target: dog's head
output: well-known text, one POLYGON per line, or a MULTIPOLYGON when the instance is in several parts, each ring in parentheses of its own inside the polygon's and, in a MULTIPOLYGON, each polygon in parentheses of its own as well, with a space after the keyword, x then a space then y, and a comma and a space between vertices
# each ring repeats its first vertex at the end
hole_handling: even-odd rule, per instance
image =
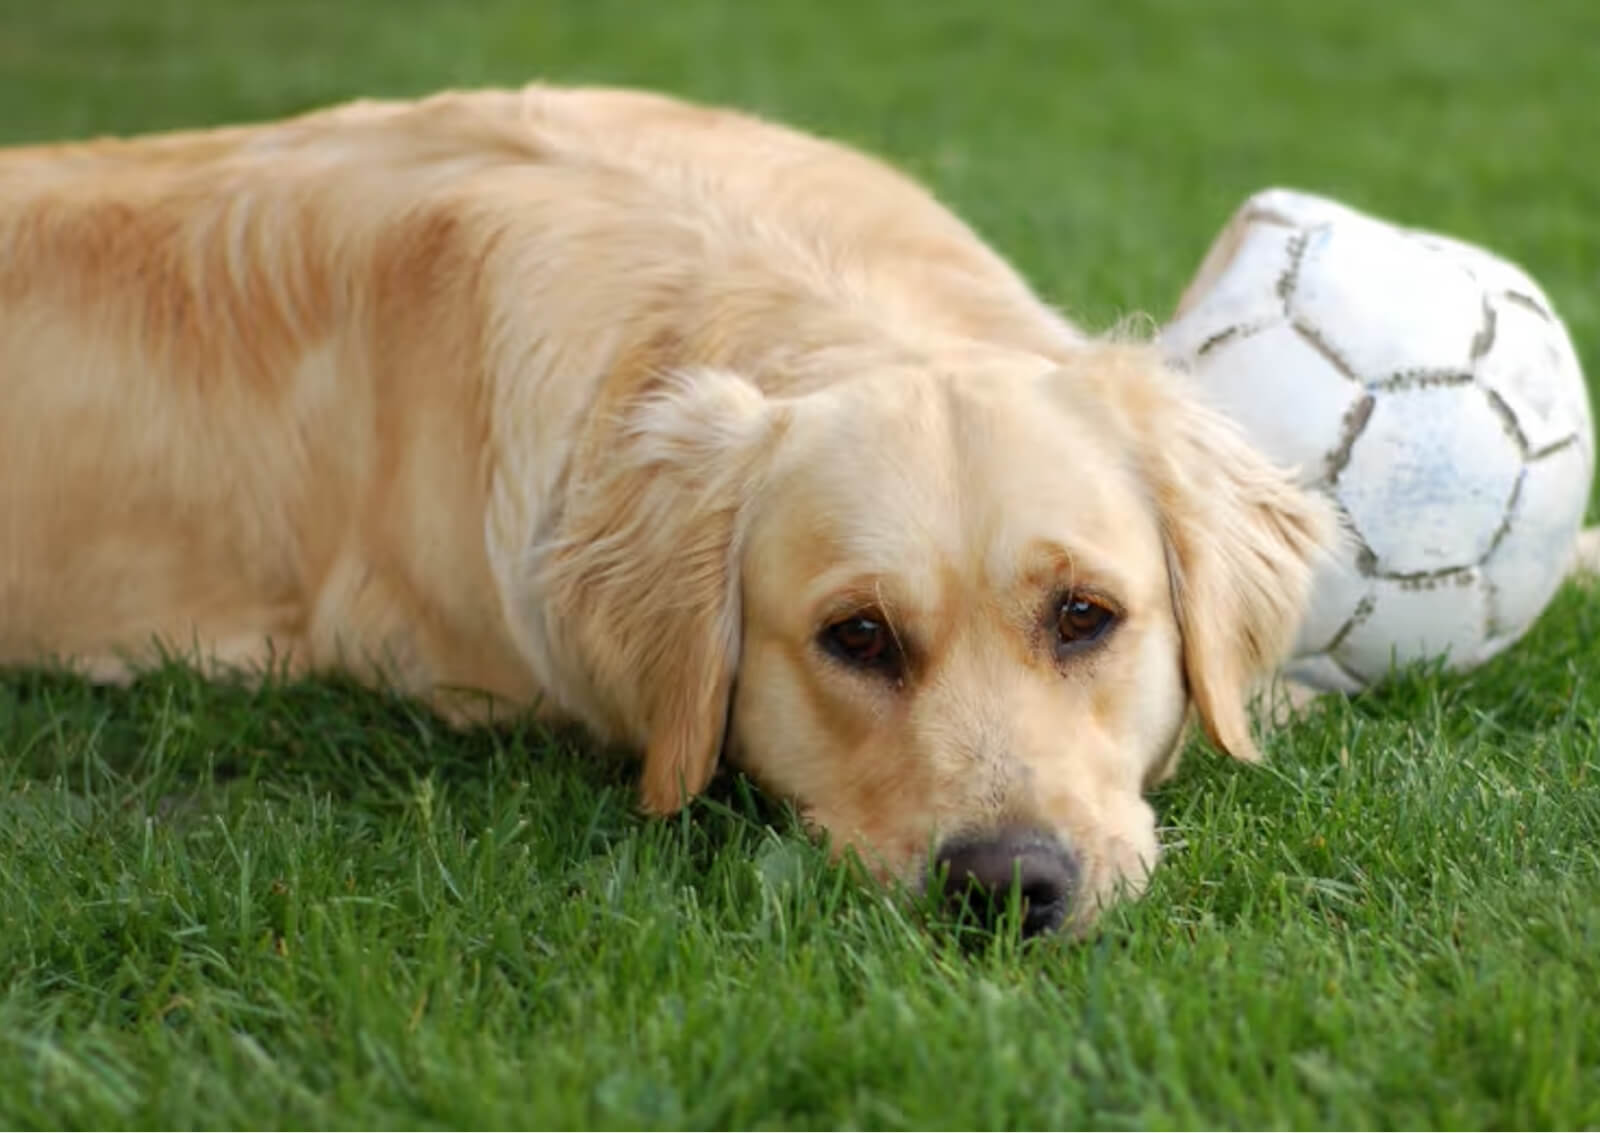
POLYGON ((1022 886, 1030 929, 1084 923, 1117 889, 1139 890, 1159 851, 1145 788, 1170 772, 1191 706, 1216 746, 1244 760, 1257 759, 1245 706, 1253 681, 1278 661, 1294 634, 1314 560, 1330 529, 1325 507, 1252 450, 1229 423, 1199 405, 1143 347, 1106 345, 1051 373, 1014 365, 981 375, 885 372, 786 400, 768 399, 737 376, 715 370, 688 374, 637 410, 607 473, 585 495, 585 522, 546 563, 544 594, 558 609, 591 687, 606 690, 613 719, 646 753, 642 798, 651 811, 672 811, 706 784, 722 751, 772 792, 794 799, 808 819, 884 874, 920 882, 931 864, 959 885, 1022 886))

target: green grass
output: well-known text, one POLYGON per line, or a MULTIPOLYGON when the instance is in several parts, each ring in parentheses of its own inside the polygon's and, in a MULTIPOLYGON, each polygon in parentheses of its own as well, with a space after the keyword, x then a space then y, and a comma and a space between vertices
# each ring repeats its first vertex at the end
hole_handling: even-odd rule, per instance
MULTIPOLYGON (((1270 741, 1271 766, 1246 770, 1196 752, 1157 801, 1173 850, 1144 902, 1116 910, 1090 942, 963 942, 949 925, 826 864, 784 811, 732 779, 680 820, 649 823, 633 813, 628 764, 539 729, 456 736, 405 704, 327 684, 229 690, 168 670, 118 693, 36 673, 0 682, 0 1126, 1188 1126, 1600 1126, 1600 592, 1568 587, 1524 644, 1467 677, 1412 676, 1378 695, 1329 705, 1270 741)), ((0 141, 277 116, 341 97, 543 77, 638 82, 757 108, 884 151, 932 183, 1056 300, 1097 326, 1133 309, 1165 313, 1218 225, 1248 191, 1287 182, 1488 244, 1524 263, 1552 294, 1591 365, 1600 365, 1600 163, 1592 159, 1600 7, 1587 1, 1263 5, 1242 0, 1032 4, 567 0, 285 0, 205 4, 195 0, 0 0, 0 141)))

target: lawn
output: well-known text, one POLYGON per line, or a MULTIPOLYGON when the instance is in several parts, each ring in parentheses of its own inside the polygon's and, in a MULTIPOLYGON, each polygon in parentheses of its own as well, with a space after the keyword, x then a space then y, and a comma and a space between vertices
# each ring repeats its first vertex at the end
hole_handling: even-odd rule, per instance
MULTIPOLYGON (((1467 676, 1413 673, 1379 694, 1330 704, 1269 740, 1266 768, 1231 766, 1197 745, 1157 802, 1171 851, 1144 902, 1115 910, 1088 942, 965 939, 923 907, 831 868, 783 810, 731 776, 679 820, 650 822, 634 813, 628 763, 536 727, 460 736, 406 704, 325 682, 244 690, 206 685, 175 668, 115 692, 40 673, 0 680, 0 1126, 311 1127, 1595 1127, 1600 1117, 1600 592, 1569 585, 1523 644, 1467 676)), ((1140 309, 1163 315, 1233 205, 1266 184, 1295 184, 1497 247, 1541 280, 1600 373, 1600 163, 1594 159, 1600 6, 1584 0, 1265 5, 1237 0, 969 4, 960 0, 622 4, 617 0, 0 0, 0 142, 272 117, 344 97, 543 77, 647 84, 758 109, 875 148, 931 182, 1058 303, 1095 326, 1140 309)))

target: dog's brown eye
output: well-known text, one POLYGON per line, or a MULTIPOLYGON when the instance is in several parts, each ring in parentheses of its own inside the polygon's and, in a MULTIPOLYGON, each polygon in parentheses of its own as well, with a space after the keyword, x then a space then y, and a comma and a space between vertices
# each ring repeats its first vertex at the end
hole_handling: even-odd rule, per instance
POLYGON ((884 617, 875 611, 867 611, 849 616, 826 627, 821 636, 822 645, 832 655, 855 668, 880 672, 896 677, 900 676, 903 668, 903 657, 894 634, 884 617))
POLYGON ((1079 650, 1092 644, 1102 638, 1115 622, 1116 616, 1112 610, 1092 599, 1070 592, 1060 602, 1056 617, 1057 655, 1079 650))

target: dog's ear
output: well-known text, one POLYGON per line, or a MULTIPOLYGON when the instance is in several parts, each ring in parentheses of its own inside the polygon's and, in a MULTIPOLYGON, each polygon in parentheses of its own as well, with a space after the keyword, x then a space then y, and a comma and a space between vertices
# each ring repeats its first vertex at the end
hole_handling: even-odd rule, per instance
POLYGON ((1260 760, 1248 719, 1248 702, 1255 685, 1284 659, 1299 627, 1316 564, 1336 535, 1332 507, 1319 494, 1299 487, 1291 470, 1279 468, 1256 450, 1232 421, 1204 404, 1190 388, 1188 379, 1165 366, 1150 347, 1115 344, 1088 350, 1062 372, 1063 388, 1095 402, 1090 411, 1110 413, 1112 426, 1130 448, 1146 482, 1161 523, 1190 696, 1207 736, 1222 750, 1246 762, 1260 760))
POLYGON ((1313 572, 1336 530, 1331 508, 1321 496, 1298 487, 1289 473, 1269 463, 1227 418, 1203 406, 1191 405, 1176 413, 1171 445, 1151 459, 1168 550, 1175 606, 1184 644, 1184 664, 1192 701, 1208 736, 1220 749, 1246 762, 1260 759, 1249 725, 1246 705, 1257 682, 1282 662, 1294 642, 1309 595, 1313 572))
POLYGON ((582 670, 578 678, 605 725, 644 752, 641 798, 646 811, 674 812, 710 782, 720 752, 740 646, 739 564, 744 510, 758 483, 780 415, 752 384, 727 371, 699 370, 672 376, 658 391, 639 400, 604 435, 604 445, 579 456, 583 463, 555 537, 536 550, 536 569, 553 637, 582 670))

